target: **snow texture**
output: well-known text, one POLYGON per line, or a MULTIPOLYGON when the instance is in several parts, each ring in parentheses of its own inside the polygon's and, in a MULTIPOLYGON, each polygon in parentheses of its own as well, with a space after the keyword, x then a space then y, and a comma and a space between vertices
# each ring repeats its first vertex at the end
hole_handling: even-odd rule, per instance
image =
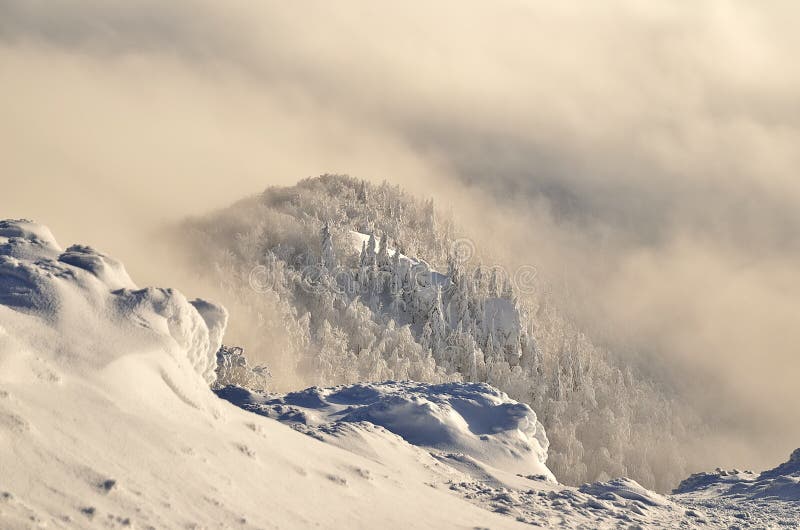
MULTIPOLYGON (((626 477, 571 488, 558 484, 545 466, 547 440, 532 411, 486 384, 451 383, 434 385, 410 382, 389 382, 321 388, 315 387, 282 395, 261 395, 236 386, 219 389, 218 395, 249 411, 292 425, 296 430, 359 455, 382 459, 388 455, 375 451, 375 439, 394 434, 415 447, 429 452, 438 462, 463 475, 461 479, 449 478, 448 489, 480 507, 535 526, 596 529, 615 528, 796 528, 800 520, 800 505, 797 500, 798 449, 786 463, 760 475, 740 471, 699 474, 686 479, 674 496, 663 496, 626 477), (520 443, 531 450, 519 451, 520 443)), ((391 444, 391 452, 409 451, 408 446, 391 444)))
MULTIPOLYGON (((0 220, 0 304, 45 320, 60 330, 98 329, 109 320, 121 326, 163 331, 162 338, 169 337, 194 368, 210 384, 216 365, 216 353, 220 346, 228 315, 224 308, 203 300, 188 301, 181 293, 171 289, 137 288, 120 262, 88 246, 72 245, 63 252, 48 229, 26 220, 0 220)), ((81 352, 76 361, 99 368, 113 359, 108 351, 92 358, 90 347, 81 352)), ((85 341, 98 333, 90 332, 83 336, 85 341)))
POLYGON ((484 383, 450 383, 437 385, 413 382, 386 382, 327 388, 315 387, 281 396, 263 397, 231 388, 220 392, 221 396, 247 409, 282 421, 326 428, 331 424, 342 422, 367 422, 383 427, 413 445, 437 452, 464 454, 489 467, 526 475, 539 475, 556 482, 546 464, 548 441, 543 427, 530 407, 512 400, 505 394, 484 383))

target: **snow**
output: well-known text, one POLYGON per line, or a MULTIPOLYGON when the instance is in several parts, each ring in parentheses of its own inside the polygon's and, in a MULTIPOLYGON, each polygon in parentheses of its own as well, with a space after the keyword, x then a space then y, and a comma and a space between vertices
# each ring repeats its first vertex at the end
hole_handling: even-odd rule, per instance
MULTIPOLYGON (((356 253, 360 253, 363 245, 368 245, 371 235, 351 230, 349 233, 352 243, 352 248, 356 253)), ((418 260, 408 257, 401 253, 400 256, 400 260, 406 262, 414 264, 419 262, 418 260)), ((393 257, 397 251, 393 248, 387 245, 388 256, 393 257)), ((379 236, 375 236, 376 244, 376 252, 380 245, 381 237, 379 236)))
MULTIPOLYGON (((436 271, 424 260, 417 258, 410 257, 400 253, 399 260, 404 267, 408 268, 415 269, 417 281, 424 287, 428 287, 427 282, 431 285, 445 287, 448 281, 447 275, 436 271)), ((352 250, 357 253, 360 253, 363 245, 368 245, 371 235, 351 230, 349 234, 352 244, 352 250)), ((394 257, 397 250, 387 245, 387 253, 389 257, 394 257)), ((380 247, 381 237, 375 235, 376 251, 380 247)))
POLYGON ((618 478, 610 481, 584 485, 579 489, 583 493, 590 494, 601 499, 611 500, 622 499, 626 499, 640 502, 650 506, 668 506, 669 502, 663 496, 656 493, 645 488, 633 480, 626 478, 618 478))
POLYGON ((700 514, 698 517, 712 527, 731 528, 800 528, 800 448, 790 455, 789 460, 772 469, 759 473, 734 469, 694 474, 683 481, 674 492, 671 498, 685 506, 690 511, 700 514))
POLYGON ((173 289, 137 289, 118 262, 84 246, 62 251, 45 227, 23 221, 0 222, 0 512, 0 527, 7 529, 40 527, 175 528, 218 527, 255 528, 349 527, 364 528, 413 526, 420 528, 520 528, 521 523, 484 510, 439 485, 461 475, 387 433, 366 439, 381 458, 367 458, 308 437, 273 420, 253 415, 217 398, 208 387, 207 373, 225 326, 225 310, 210 302, 190 301, 173 289), (408 450, 392 449, 397 443, 408 450))
POLYGON ((490 297, 486 299, 485 305, 485 309, 490 328, 494 335, 502 340, 508 340, 504 337, 511 334, 518 336, 521 328, 520 316, 519 311, 511 300, 490 297))
POLYGON ((676 488, 675 493, 680 494, 693 494, 697 496, 729 497, 740 500, 777 499, 796 502, 800 502, 800 449, 796 449, 790 456, 789 460, 772 469, 763 472, 759 474, 752 471, 728 470, 717 469, 715 472, 695 474, 686 479, 676 488))
POLYGON ((235 389, 220 392, 223 397, 254 412, 283 421, 326 429, 332 424, 344 422, 366 422, 383 427, 409 443, 436 453, 454 453, 468 456, 487 468, 527 475, 539 475, 555 483, 555 478, 546 466, 548 440, 543 427, 530 407, 512 400, 505 394, 484 383, 450 383, 437 385, 413 382, 385 382, 326 388, 312 388, 279 396, 261 396, 235 389))
POLYGON ((571 489, 554 482, 546 466, 547 439, 533 411, 487 385, 390 382, 313 389, 276 396, 259 396, 230 386, 219 393, 243 408, 221 399, 208 388, 227 320, 225 309, 209 301, 191 300, 173 289, 137 288, 119 261, 89 247, 74 245, 63 251, 47 228, 28 221, 0 221, 0 528, 409 528, 525 528, 529 525, 565 528, 698 528, 797 527, 800 517, 797 489, 800 452, 795 452, 787 463, 765 473, 716 473, 685 483, 677 495, 660 496, 625 478, 571 489))

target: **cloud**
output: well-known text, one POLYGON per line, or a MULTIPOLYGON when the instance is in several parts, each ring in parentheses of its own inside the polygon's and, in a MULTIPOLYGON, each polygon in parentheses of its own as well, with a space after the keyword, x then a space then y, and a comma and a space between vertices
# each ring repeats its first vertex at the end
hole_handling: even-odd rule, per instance
POLYGON ((505 0, 490 3, 262 2, 47 2, 0 2, 0 141, 4 146, 3 185, 15 191, 0 198, 3 215, 38 217, 64 238, 91 240, 141 270, 135 275, 162 284, 168 272, 137 251, 160 223, 223 206, 272 184, 289 184, 302 177, 331 171, 399 182, 419 193, 436 195, 498 251, 515 250, 507 259, 534 263, 550 276, 571 285, 570 308, 595 337, 694 400, 726 440, 743 439, 721 455, 719 464, 764 465, 780 460, 800 436, 800 413, 775 404, 800 401, 790 375, 797 372, 798 316, 800 233, 800 103, 800 71, 793 66, 800 39, 792 24, 800 13, 796 2, 777 0, 767 7, 746 2, 693 3, 616 1, 599 4, 505 0))

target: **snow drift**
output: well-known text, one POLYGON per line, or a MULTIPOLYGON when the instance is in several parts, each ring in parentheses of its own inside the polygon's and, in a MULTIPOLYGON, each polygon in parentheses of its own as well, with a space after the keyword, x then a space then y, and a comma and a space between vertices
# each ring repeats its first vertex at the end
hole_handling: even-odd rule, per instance
POLYGON ((525 475, 538 475, 556 482, 546 464, 548 441, 543 427, 530 407, 512 400, 504 393, 484 383, 451 383, 438 385, 412 382, 386 382, 326 388, 315 387, 281 396, 264 396, 229 387, 218 392, 221 396, 251 411, 286 422, 326 428, 335 423, 367 422, 383 427, 411 444, 440 453, 457 453, 465 455, 488 467, 525 475))
POLYGON ((144 341, 152 343, 161 341, 167 350, 183 357, 206 382, 213 382, 216 353, 220 346, 228 315, 224 308, 203 300, 189 300, 173 289, 138 289, 120 262, 87 246, 72 245, 63 252, 47 228, 25 220, 11 221, 0 221, 0 304, 19 312, 31 315, 46 322, 66 340, 80 338, 81 346, 70 361, 83 369, 102 367, 124 352, 125 348, 118 341, 114 348, 108 348, 107 338, 114 332, 104 332, 110 326, 117 332, 116 341, 121 333, 133 340, 126 341, 129 347, 136 348, 144 341))

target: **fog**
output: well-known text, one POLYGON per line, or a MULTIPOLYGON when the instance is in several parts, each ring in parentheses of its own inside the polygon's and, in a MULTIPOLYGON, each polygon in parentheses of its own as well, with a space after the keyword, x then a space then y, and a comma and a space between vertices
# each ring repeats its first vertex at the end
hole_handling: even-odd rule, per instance
POLYGON ((712 466, 762 467, 784 460, 800 439, 800 354, 800 179, 800 71, 793 56, 800 47, 797 2, 606 2, 599 4, 502 0, 490 3, 270 2, 64 2, 0 0, 0 135, 2 162, 0 217, 32 217, 50 226, 60 241, 91 243, 123 259, 139 283, 164 284, 183 281, 157 248, 159 226, 229 204, 273 184, 290 184, 306 176, 335 172, 398 183, 451 207, 470 232, 507 259, 536 265, 594 337, 695 403, 712 423, 714 436, 692 448, 712 466))

